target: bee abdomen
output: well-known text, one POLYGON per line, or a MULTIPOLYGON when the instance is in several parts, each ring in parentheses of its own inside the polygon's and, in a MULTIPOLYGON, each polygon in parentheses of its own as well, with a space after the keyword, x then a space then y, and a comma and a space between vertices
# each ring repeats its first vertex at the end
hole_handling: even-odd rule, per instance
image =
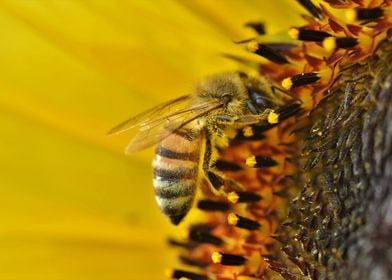
POLYGON ((163 213, 167 216, 168 216, 172 224, 177 225, 179 224, 189 211, 193 203, 193 200, 194 196, 190 196, 182 197, 171 199, 159 198, 157 195, 157 201, 160 208, 163 213))
POLYGON ((183 128, 180 130, 176 131, 161 142, 156 149, 156 158, 153 163, 154 171, 154 186, 156 199, 161 210, 170 220, 173 224, 177 225, 186 215, 192 206, 196 191, 199 166, 200 152, 200 135, 193 132, 189 129, 183 128))
POLYGON ((196 184, 193 180, 177 181, 160 181, 156 179, 154 181, 155 190, 155 194, 157 198, 158 199, 173 200, 173 201, 178 198, 182 198, 191 197, 195 194, 196 184))
POLYGON ((196 188, 196 182, 195 178, 197 175, 197 170, 185 168, 177 168, 173 170, 162 169, 155 166, 154 171, 154 183, 156 199, 163 213, 168 216, 173 224, 178 224, 191 208, 196 188))
POLYGON ((158 180, 162 182, 180 182, 183 180, 190 179, 194 179, 197 175, 197 169, 195 168, 182 168, 182 167, 171 170, 169 169, 160 168, 159 166, 155 166, 154 169, 154 176, 155 180, 158 180))
POLYGON ((168 216, 172 223, 176 225, 182 220, 189 211, 192 205, 195 194, 196 186, 196 182, 193 180, 179 180, 163 181, 155 179, 154 182, 156 199, 161 210, 164 214, 168 216))

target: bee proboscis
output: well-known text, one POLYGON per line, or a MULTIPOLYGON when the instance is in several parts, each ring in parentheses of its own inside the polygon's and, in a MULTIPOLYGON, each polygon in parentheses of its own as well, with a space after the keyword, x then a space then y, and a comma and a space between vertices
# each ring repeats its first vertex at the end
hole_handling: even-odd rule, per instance
POLYGON ((153 183, 157 202, 162 212, 169 217, 170 221, 177 226, 186 215, 192 206, 197 187, 205 178, 215 190, 238 187, 236 183, 231 181, 220 174, 214 166, 218 156, 218 149, 227 147, 230 141, 235 135, 235 131, 254 125, 267 122, 269 116, 282 105, 282 101, 272 89, 269 83, 261 78, 251 78, 234 73, 228 73, 211 77, 200 82, 191 94, 180 97, 157 106, 138 115, 114 127, 108 134, 116 134, 133 129, 137 129, 137 133, 126 148, 126 153, 137 151, 148 147, 157 144, 155 161, 153 161, 154 179, 153 183))

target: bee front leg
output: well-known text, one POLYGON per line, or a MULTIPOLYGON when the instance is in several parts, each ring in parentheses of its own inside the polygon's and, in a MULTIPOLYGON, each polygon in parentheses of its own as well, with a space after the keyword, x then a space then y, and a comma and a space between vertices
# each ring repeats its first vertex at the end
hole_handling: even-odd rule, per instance
POLYGON ((235 119, 234 125, 240 128, 243 127, 256 124, 259 124, 264 121, 268 123, 270 122, 272 116, 276 115, 276 113, 271 109, 266 109, 260 114, 255 115, 253 114, 245 115, 235 119))
POLYGON ((215 161, 215 152, 211 142, 210 137, 206 137, 205 149, 203 163, 203 171, 207 180, 208 180, 210 184, 216 191, 221 192, 228 193, 234 191, 241 191, 242 189, 240 185, 234 181, 226 178, 213 169, 213 165, 215 161))

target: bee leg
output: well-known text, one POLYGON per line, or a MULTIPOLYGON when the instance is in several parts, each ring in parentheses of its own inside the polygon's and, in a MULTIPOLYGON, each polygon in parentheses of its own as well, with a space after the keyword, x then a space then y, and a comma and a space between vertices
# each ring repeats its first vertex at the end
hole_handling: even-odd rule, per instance
POLYGON ((204 157, 203 164, 203 170, 206 178, 214 189, 219 192, 222 191, 227 193, 233 191, 241 191, 242 189, 240 185, 234 181, 229 179, 225 178, 213 169, 214 160, 213 157, 213 148, 210 139, 210 137, 206 137, 206 141, 204 157))
POLYGON ((242 128, 247 126, 256 124, 260 124, 260 122, 265 121, 267 120, 270 113, 274 111, 270 109, 265 109, 263 112, 257 115, 252 114, 248 115, 245 115, 239 118, 235 119, 234 125, 235 124, 238 128, 242 128))

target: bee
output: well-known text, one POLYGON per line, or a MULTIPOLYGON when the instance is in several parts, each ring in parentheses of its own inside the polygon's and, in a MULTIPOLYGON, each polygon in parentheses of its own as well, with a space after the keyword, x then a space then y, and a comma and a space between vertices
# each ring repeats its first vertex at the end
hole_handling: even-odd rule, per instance
POLYGON ((225 191, 242 188, 237 184, 226 178, 215 169, 214 164, 218 157, 218 151, 228 146, 230 140, 234 138, 238 130, 253 125, 268 122, 268 118, 279 116, 274 112, 282 105, 282 101, 272 89, 269 83, 263 78, 253 78, 235 73, 225 73, 208 78, 200 82, 191 93, 159 105, 117 125, 108 134, 116 134, 137 128, 137 132, 126 148, 126 153, 138 151, 156 144, 156 155, 153 162, 154 184, 156 200, 161 210, 170 220, 172 224, 178 225, 191 209, 195 196, 197 188, 204 178, 215 191, 225 191))

